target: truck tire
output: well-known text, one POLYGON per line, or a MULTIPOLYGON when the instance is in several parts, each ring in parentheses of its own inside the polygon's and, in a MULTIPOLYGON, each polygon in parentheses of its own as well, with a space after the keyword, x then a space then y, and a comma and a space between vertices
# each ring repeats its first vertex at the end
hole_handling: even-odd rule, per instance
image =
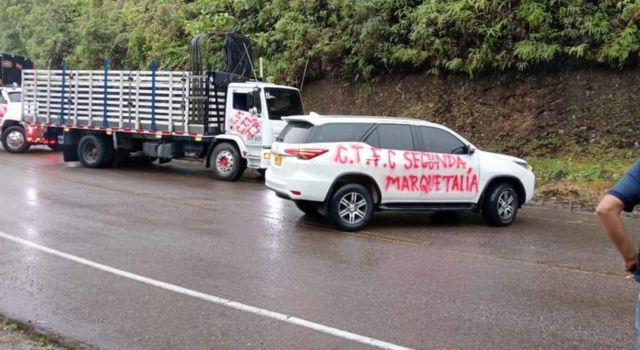
POLYGON ((508 183, 498 183, 490 188, 486 194, 482 207, 482 216, 487 224, 498 227, 511 225, 516 217, 518 209, 518 200, 517 193, 513 187, 513 186, 508 183))
POLYGON ((342 231, 356 231, 365 227, 371 220, 373 216, 374 203, 370 191, 360 184, 348 184, 341 187, 334 193, 329 202, 328 209, 329 217, 335 226, 342 231))
POLYGON ((217 179, 225 181, 234 181, 240 178, 246 169, 246 160, 241 157, 240 153, 236 147, 228 143, 220 143, 214 147, 209 160, 214 175, 217 179))
POLYGON ((14 125, 5 129, 2 133, 1 138, 2 146, 7 152, 17 154, 26 152, 30 148, 31 144, 27 141, 24 128, 18 125, 14 125))
POLYGON ((114 159, 114 149, 109 139, 100 135, 90 134, 82 137, 78 145, 78 157, 82 165, 89 168, 102 168, 111 165, 114 159))

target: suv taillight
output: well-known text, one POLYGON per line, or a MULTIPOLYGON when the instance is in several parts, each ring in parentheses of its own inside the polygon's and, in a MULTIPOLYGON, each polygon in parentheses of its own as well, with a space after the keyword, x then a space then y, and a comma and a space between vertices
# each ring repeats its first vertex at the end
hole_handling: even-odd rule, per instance
POLYGON ((300 159, 307 160, 312 159, 323 154, 328 152, 328 149, 310 148, 292 148, 290 149, 285 149, 285 154, 295 156, 300 159))

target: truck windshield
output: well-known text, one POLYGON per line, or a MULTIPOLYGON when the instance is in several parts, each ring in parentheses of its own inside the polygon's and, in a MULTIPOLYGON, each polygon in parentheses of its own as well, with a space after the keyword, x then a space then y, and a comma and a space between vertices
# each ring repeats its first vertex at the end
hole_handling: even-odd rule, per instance
POLYGON ((271 120, 281 120, 283 116, 302 115, 305 113, 304 112, 300 95, 297 90, 276 88, 265 88, 265 94, 267 103, 269 118, 271 120))
POLYGON ((9 92, 8 94, 10 102, 14 103, 21 102, 21 93, 19 92, 9 92))

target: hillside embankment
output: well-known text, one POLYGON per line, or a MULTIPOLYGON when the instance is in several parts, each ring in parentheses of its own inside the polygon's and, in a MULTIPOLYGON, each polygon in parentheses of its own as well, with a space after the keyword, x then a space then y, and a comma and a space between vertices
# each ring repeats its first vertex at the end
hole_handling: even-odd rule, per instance
POLYGON ((506 153, 527 159, 533 166, 538 179, 536 197, 537 203, 564 205, 574 208, 592 209, 605 191, 620 177, 636 157, 640 148, 640 69, 619 71, 604 69, 582 69, 531 74, 513 74, 472 78, 454 75, 429 76, 421 75, 383 77, 367 83, 357 83, 327 79, 305 83, 303 92, 306 110, 326 114, 346 114, 408 116, 444 124, 462 134, 482 149, 506 153))

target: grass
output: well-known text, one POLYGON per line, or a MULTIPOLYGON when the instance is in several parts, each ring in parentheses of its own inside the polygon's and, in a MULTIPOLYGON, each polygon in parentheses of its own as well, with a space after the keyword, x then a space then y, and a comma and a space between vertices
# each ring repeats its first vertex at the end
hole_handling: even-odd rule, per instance
POLYGON ((550 203, 568 204, 586 209, 593 209, 604 194, 625 172, 635 161, 627 151, 615 152, 591 152, 583 152, 580 156, 572 155, 566 155, 558 157, 547 157, 527 158, 532 166, 536 175, 536 200, 550 203))
POLYGON ((0 343, 7 345, 12 349, 45 350, 57 350, 70 349, 71 347, 62 346, 59 339, 55 336, 51 335, 40 334, 30 325, 14 321, 1 315, 0 316, 0 343))

